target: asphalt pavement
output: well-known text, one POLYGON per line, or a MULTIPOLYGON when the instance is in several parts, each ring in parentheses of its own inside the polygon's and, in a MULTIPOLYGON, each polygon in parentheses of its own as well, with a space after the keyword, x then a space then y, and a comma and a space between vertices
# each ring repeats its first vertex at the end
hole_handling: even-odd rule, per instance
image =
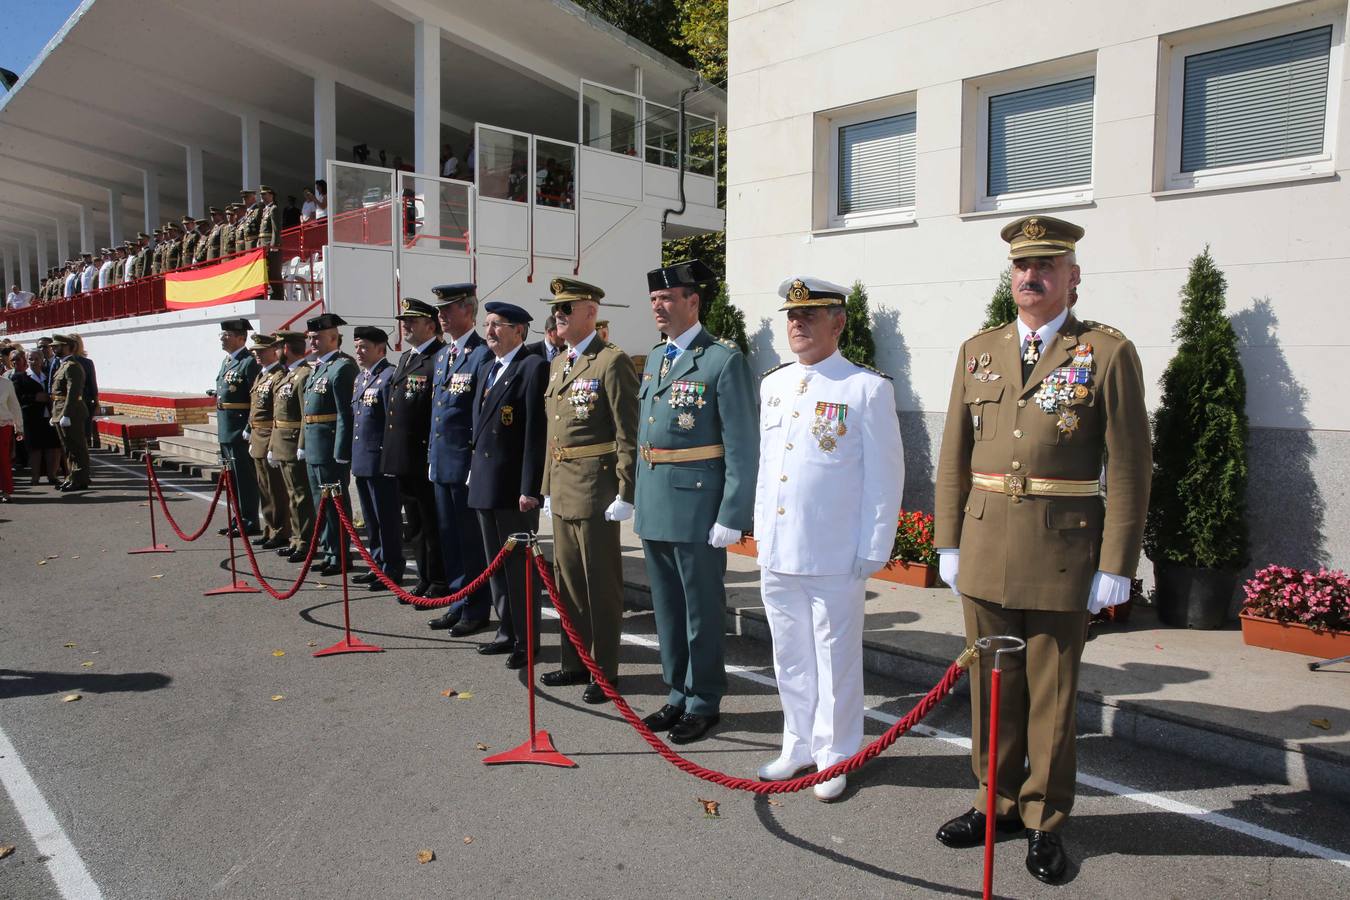
MULTIPOLYGON (((27 487, 0 514, 0 558, 5 584, 0 650, 0 842, 16 849, 0 861, 0 896, 9 900, 58 897, 162 898, 529 897, 979 896, 982 850, 949 851, 932 838, 938 825, 970 806, 973 778, 962 742, 969 729, 966 696, 951 696, 913 733, 853 778, 842 802, 826 806, 805 793, 764 798, 702 783, 660 760, 610 707, 581 704, 579 687, 538 691, 537 719, 578 767, 484 766, 481 759, 528 738, 524 676, 473 650, 490 632, 458 640, 425 627, 434 614, 397 604, 389 594, 353 590, 350 615, 358 635, 386 652, 313 658, 342 635, 341 587, 337 579, 313 579, 289 602, 258 594, 203 597, 202 591, 229 583, 225 539, 214 534, 187 546, 160 528, 175 553, 129 557, 125 550, 149 543, 144 483, 134 463, 96 453, 96 491, 75 498, 27 487)), ((994 888, 1001 897, 1330 897, 1350 894, 1350 815, 1340 802, 1094 734, 1080 737, 1080 795, 1064 836, 1074 862, 1065 885, 1049 888, 1025 873, 1021 837, 999 843, 994 888)), ((699 764, 744 776, 776 754, 781 721, 767 645, 732 635, 727 646, 732 685, 715 738, 685 749, 699 764)), ((642 714, 664 701, 650 613, 634 610, 626 617, 620 688, 642 714)), ((931 685, 868 676, 869 736, 877 736, 931 685)), ((165 475, 172 512, 191 528, 201 523, 209 493, 199 481, 165 475)), ((541 670, 557 666, 557 622, 546 617, 541 670)), ((264 573, 287 585, 297 569, 268 555, 264 573)))

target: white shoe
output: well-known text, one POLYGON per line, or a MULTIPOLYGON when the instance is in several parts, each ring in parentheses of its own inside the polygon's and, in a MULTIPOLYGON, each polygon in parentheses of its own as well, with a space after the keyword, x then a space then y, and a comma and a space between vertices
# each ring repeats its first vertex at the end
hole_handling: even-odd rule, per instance
POLYGON ((782 781, 789 780, 810 769, 815 765, 811 762, 797 762, 781 757, 759 767, 757 774, 760 781, 782 781))
POLYGON ((828 803, 836 801, 843 793, 846 787, 847 780, 846 775, 840 775, 814 786, 812 790, 817 800, 828 803))

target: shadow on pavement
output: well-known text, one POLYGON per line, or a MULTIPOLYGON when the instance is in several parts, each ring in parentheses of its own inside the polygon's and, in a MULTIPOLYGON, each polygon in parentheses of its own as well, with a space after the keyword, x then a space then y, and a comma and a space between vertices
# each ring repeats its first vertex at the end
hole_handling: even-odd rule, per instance
POLYGON ((161 689, 168 686, 172 680, 170 676, 155 672, 144 672, 109 674, 0 669, 0 699, 74 691, 98 694, 120 692, 141 692, 161 689))

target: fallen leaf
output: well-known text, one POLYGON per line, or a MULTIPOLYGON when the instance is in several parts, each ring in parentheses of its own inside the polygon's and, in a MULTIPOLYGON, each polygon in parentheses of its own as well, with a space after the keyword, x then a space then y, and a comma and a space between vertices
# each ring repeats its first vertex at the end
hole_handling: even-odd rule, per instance
POLYGON ((767 800, 768 805, 773 806, 782 806, 782 802, 770 797, 767 800))
POLYGON ((81 666, 85 668, 89 668, 93 667, 94 663, 93 661, 85 661, 81 663, 81 666))
POLYGON ((69 557, 73 560, 77 560, 81 558, 79 555, 75 555, 71 557, 69 557))
POLYGON ((47 560, 43 559, 45 560, 39 560, 37 563, 38 566, 43 566, 47 565, 47 560))
POLYGON ((1162 645, 1158 644, 1155 644, 1154 647, 1156 650, 1160 650, 1164 649, 1162 645))
POLYGON ((481 742, 475 744, 477 750, 482 751, 486 751, 489 749, 488 745, 481 742))
POLYGON ((306 646, 313 647, 317 646, 317 642, 313 641, 310 641, 306 646))
POLYGON ((284 657, 286 652, 282 649, 277 649, 272 652, 273 657, 284 657))
POLYGON ((62 645, 66 648, 75 648, 77 645, 73 642, 67 642, 62 645))
POLYGON ((54 554, 53 555, 49 555, 45 558, 49 559, 58 559, 59 555, 54 554))
POLYGON ((77 701, 81 700, 81 694, 69 694, 61 697, 61 702, 65 703, 77 701))
POLYGON ((284 699, 284 695, 280 694, 270 696, 272 701, 280 701, 284 699))
POLYGON ((1326 718, 1310 719, 1310 724, 1315 727, 1324 730, 1329 730, 1331 726, 1330 720, 1326 718))
POLYGON ((14 853, 16 849, 15 845, 6 844, 4 845, 0 845, 0 859, 5 858, 14 853))
POLYGON ((446 689, 441 692, 442 697, 450 698, 454 697, 458 695, 458 691, 454 689, 446 689))
POLYGON ((465 700, 473 698, 473 693, 465 691, 467 692, 459 692, 457 696, 459 700, 460 699, 465 700))
POLYGON ((463 838, 463 844, 467 845, 471 844, 474 840, 472 836, 467 836, 463 838))
POLYGON ((428 849, 418 850, 416 857, 419 864, 425 864, 435 860, 436 857, 434 851, 428 849))
POLYGON ((697 802, 702 805, 706 817, 720 817, 719 809, 720 805, 719 801, 713 800, 706 800, 698 797, 697 802))
POLYGON ((160 579, 164 578, 164 574, 157 574, 150 577, 153 579, 160 579))

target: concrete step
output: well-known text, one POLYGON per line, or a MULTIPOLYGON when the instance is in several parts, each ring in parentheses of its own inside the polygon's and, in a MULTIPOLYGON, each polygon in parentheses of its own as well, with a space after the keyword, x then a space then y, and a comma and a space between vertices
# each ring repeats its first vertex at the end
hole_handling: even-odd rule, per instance
POLYGON ((194 433, 189 433, 185 431, 184 435, 159 437, 159 455, 166 457, 175 457, 200 463, 219 464, 220 445, 213 434, 206 438, 194 433))
POLYGON ((208 441, 218 443, 218 435, 216 425, 213 421, 203 424, 198 423, 182 425, 182 430, 183 436, 190 437, 194 439, 208 441))

